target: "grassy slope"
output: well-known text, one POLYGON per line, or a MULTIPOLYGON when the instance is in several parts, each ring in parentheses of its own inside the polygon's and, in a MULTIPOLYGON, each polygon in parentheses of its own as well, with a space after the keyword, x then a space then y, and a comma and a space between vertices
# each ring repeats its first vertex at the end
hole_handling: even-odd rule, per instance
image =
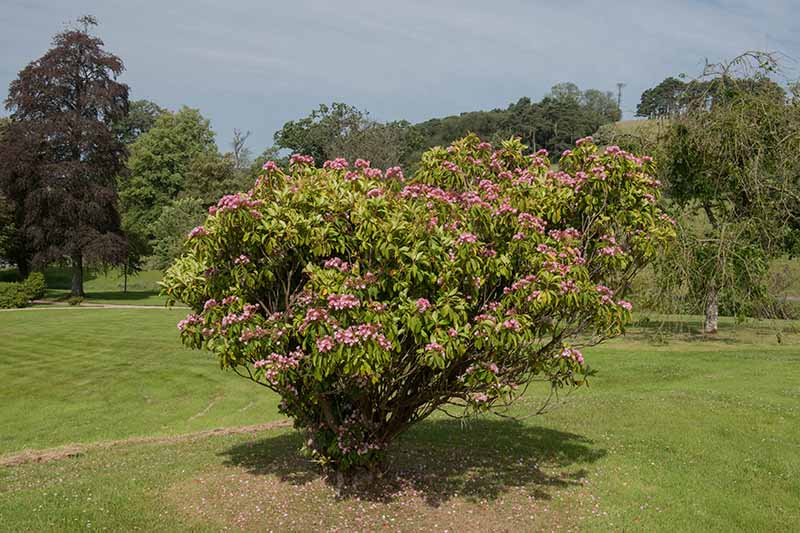
POLYGON ((276 417, 274 398, 254 390, 254 386, 235 376, 221 372, 213 359, 204 354, 182 348, 175 325, 186 313, 175 310, 86 309, 32 310, 0 313, 0 374, 4 378, 0 390, 0 453, 23 448, 45 448, 67 443, 121 438, 134 435, 171 434, 222 426, 259 423, 276 417))
MULTIPOLYGON (((779 346, 773 322, 734 328, 729 321, 717 340, 697 340, 676 331, 685 323, 668 323, 669 344, 651 345, 641 330, 623 339, 588 351, 590 363, 601 371, 590 388, 575 393, 555 411, 516 423, 494 418, 481 419, 464 428, 449 420, 435 419, 415 427, 393 450, 398 489, 376 501, 367 496, 339 499, 293 451, 301 440, 289 430, 162 444, 120 446, 46 464, 32 464, 0 469, 0 529, 57 530, 96 529, 218 530, 227 525, 279 530, 360 529, 551 530, 555 528, 665 530, 791 530, 800 518, 800 348, 800 335, 786 331, 779 346)), ((145 434, 167 434, 215 426, 250 424, 277 418, 274 398, 241 379, 219 372, 207 357, 179 348, 173 326, 179 313, 153 310, 50 310, 0 314, 0 374, 4 375, 0 415, 2 451, 145 434)), ((537 405, 534 393, 516 405, 512 414, 525 415, 537 405)))

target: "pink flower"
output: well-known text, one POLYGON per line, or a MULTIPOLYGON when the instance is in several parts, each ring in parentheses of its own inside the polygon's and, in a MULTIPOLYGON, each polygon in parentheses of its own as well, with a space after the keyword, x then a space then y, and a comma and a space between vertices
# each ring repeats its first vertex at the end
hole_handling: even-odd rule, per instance
POLYGON ((633 306, 630 302, 623 300, 619 300, 616 304, 628 311, 631 311, 633 306))
POLYGON ((469 243, 473 243, 477 242, 477 238, 474 234, 467 232, 465 232, 461 234, 457 240, 457 243, 460 244, 469 243))
POLYGON ((342 272, 348 272, 350 267, 348 263, 337 257, 333 257, 325 261, 324 266, 326 268, 334 268, 342 272))
POLYGON ((197 315, 193 313, 187 315, 185 319, 181 320, 177 325, 177 327, 180 331, 184 331, 188 326, 202 323, 204 321, 197 315))
POLYGON ((585 364, 584 363, 584 358, 579 350, 571 348, 566 348, 561 352, 560 356, 565 359, 570 359, 576 362, 581 365, 585 364))
POLYGON ((328 168, 336 170, 343 170, 349 167, 348 161, 343 158, 335 158, 337 159, 325 161, 323 164, 323 168, 328 168))
POLYGON ((269 160, 270 161, 266 161, 262 167, 262 169, 268 172, 273 172, 278 170, 278 167, 275 161, 269 160))
POLYGON ((330 336, 326 336, 321 338, 316 341, 317 350, 321 353, 325 353, 333 349, 335 345, 333 340, 330 336))
POLYGON ((205 236, 209 234, 207 230, 202 226, 198 226, 194 228, 189 232, 188 237, 190 239, 202 236, 205 236))
POLYGON ((234 263, 238 265, 245 265, 250 263, 251 262, 249 257, 243 254, 239 256, 239 257, 235 259, 234 263))
POLYGON ((210 299, 205 302, 204 307, 204 311, 207 311, 217 306, 218 302, 214 299, 210 299))
POLYGON ((404 176, 401 167, 395 166, 396 167, 391 167, 386 170, 385 175, 385 179, 396 179, 401 182, 404 181, 404 176))
POLYGON ((449 328, 448 332, 448 336, 453 337, 457 337, 458 335, 458 333, 456 329, 454 328, 449 328))
POLYGON ((479 403, 483 403, 488 402, 489 398, 485 393, 475 393, 472 398, 475 402, 479 403))
POLYGON ((593 137, 589 136, 576 140, 575 144, 576 146, 580 146, 585 143, 592 143, 593 141, 593 137))
POLYGON ((516 241, 525 239, 525 234, 521 232, 519 232, 513 235, 512 240, 516 241))
POLYGON ((383 189, 379 188, 375 188, 370 190, 369 190, 366 195, 369 198, 376 198, 382 196, 384 193, 383 189))
POLYGON ((452 172, 456 173, 460 173, 462 172, 459 166, 456 164, 452 162, 448 161, 444 161, 442 164, 443 167, 452 172))
POLYGON ((429 301, 425 298, 419 298, 416 302, 416 306, 418 310, 420 313, 424 313, 431 305, 429 301))
POLYGON ((431 342, 425 346, 425 351, 427 352, 436 351, 440 353, 444 353, 444 347, 439 344, 435 342, 431 342))
POLYGON ((502 325, 505 329, 509 329, 515 331, 519 331, 521 327, 521 326, 517 320, 513 319, 509 319, 505 321, 504 321, 502 325))
POLYGON ((354 308, 360 305, 359 299, 350 294, 332 294, 327 297, 328 306, 336 310, 341 310, 354 308))
POLYGON ((294 166, 295 165, 314 165, 314 160, 312 156, 307 156, 299 154, 295 154, 290 157, 290 165, 294 166))

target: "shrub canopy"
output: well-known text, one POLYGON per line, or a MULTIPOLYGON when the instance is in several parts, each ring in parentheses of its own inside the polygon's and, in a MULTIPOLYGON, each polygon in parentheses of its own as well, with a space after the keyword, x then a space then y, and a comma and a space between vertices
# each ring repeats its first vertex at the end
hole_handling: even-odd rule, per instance
POLYGON ((184 255, 168 270, 163 284, 170 300, 186 302, 194 311, 178 325, 185 344, 214 352, 222 365, 280 394, 280 409, 310 434, 307 448, 317 460, 338 470, 376 463, 394 436, 436 410, 449 406, 448 413, 465 415, 510 403, 534 377, 546 380, 556 387, 581 385, 591 371, 578 348, 620 334, 630 317, 630 304, 621 298, 633 274, 655 255, 674 230, 656 204, 658 184, 652 177, 653 163, 613 147, 598 149, 589 138, 580 140, 574 150, 564 152, 555 171, 544 150, 527 156, 526 147, 514 138, 497 148, 471 135, 446 148, 437 147, 424 154, 418 172, 408 180, 397 166, 384 171, 370 167, 369 161, 336 159, 316 169, 310 157, 293 156, 287 173, 270 161, 252 191, 222 198, 203 225, 191 231, 184 255))

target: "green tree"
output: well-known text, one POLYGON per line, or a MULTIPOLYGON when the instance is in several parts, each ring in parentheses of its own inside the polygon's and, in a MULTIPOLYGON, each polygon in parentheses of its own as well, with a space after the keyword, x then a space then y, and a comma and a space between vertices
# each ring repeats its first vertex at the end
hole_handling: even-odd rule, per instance
POLYGON ((216 152, 199 153, 190 161, 185 173, 185 185, 178 196, 198 198, 206 207, 216 202, 222 196, 250 188, 253 182, 247 170, 237 168, 235 159, 232 154, 221 155, 216 152))
POLYGON ((367 122, 367 113, 347 104, 335 102, 330 106, 322 104, 308 116, 295 121, 288 121, 274 136, 276 145, 281 148, 290 150, 295 153, 314 157, 315 161, 319 164, 332 158, 328 148, 335 142, 363 129, 367 122))
POLYGON ((169 112, 153 102, 146 100, 137 100, 129 102, 129 110, 128 114, 114 125, 114 130, 117 134, 120 141, 126 146, 130 145, 154 126, 158 118, 169 112))
POLYGON ((188 196, 179 198, 167 205, 162 207, 160 215, 151 226, 151 232, 154 236, 152 242, 152 254, 148 260, 148 267, 161 270, 166 268, 183 253, 186 236, 193 227, 201 223, 207 215, 206 206, 204 202, 197 198, 188 196))
POLYGON ((213 156, 217 151, 209 121, 202 117, 198 110, 185 107, 176 113, 167 113, 159 116, 151 129, 139 137, 131 146, 125 175, 120 178, 120 199, 127 227, 146 235, 149 240, 152 236, 148 228, 160 215, 161 209, 178 196, 189 184, 187 177, 194 161, 198 157, 213 156))
POLYGON ((128 109, 128 87, 116 81, 124 68, 121 59, 103 49, 103 41, 89 34, 89 28, 97 23, 91 16, 78 20, 83 29, 68 29, 55 36, 50 50, 24 68, 10 85, 5 107, 11 112, 11 122, 0 144, 0 190, 13 205, 17 226, 34 252, 34 260, 41 265, 68 257, 73 269, 72 295, 83 295, 83 261, 120 262, 124 256, 126 244, 120 229, 114 178, 123 165, 124 149, 113 129, 115 124, 124 118, 128 109))
POLYGON ((684 95, 687 88, 687 84, 679 79, 672 77, 668 77, 654 87, 646 90, 642 93, 639 104, 637 106, 636 116, 651 118, 661 118, 671 116, 679 112, 683 103, 684 95))
POLYGON ((765 285, 769 258, 783 252, 793 222, 800 213, 800 107, 786 98, 769 77, 777 65, 771 54, 755 53, 743 55, 731 62, 709 67, 710 78, 705 85, 713 94, 698 96, 702 104, 691 105, 673 119, 662 153, 662 178, 679 215, 679 245, 662 268, 662 288, 687 292, 705 312, 705 332, 716 332, 720 304, 733 311, 745 311, 751 303, 765 297, 765 285))

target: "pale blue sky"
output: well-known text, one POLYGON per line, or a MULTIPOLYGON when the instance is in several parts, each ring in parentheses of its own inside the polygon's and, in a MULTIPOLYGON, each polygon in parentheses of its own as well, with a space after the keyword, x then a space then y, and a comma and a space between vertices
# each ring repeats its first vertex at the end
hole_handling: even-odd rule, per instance
MULTIPOLYGON (((616 81, 626 82, 622 108, 630 118, 642 91, 674 73, 700 74, 704 58, 720 61, 748 49, 775 49, 794 59, 800 57, 800 28, 796 0, 591 1, 457 0, 335 1, 205 0, 183 1, 163 0, 0 0, 0 83, 3 92, 22 67, 48 49, 51 37, 67 22, 89 12, 102 23, 96 31, 108 49, 122 58, 128 68, 122 79, 131 86, 133 98, 147 98, 173 110, 184 104, 199 108, 212 122, 220 147, 227 150, 233 128, 253 131, 250 144, 255 154, 272 143, 272 135, 285 121, 303 116, 322 102, 343 101, 369 111, 378 120, 406 119, 413 122, 471 110, 503 107, 525 95, 539 100, 555 82, 572 81, 581 87, 615 91, 616 81)), ((796 71, 797 63, 786 65, 796 71)))

